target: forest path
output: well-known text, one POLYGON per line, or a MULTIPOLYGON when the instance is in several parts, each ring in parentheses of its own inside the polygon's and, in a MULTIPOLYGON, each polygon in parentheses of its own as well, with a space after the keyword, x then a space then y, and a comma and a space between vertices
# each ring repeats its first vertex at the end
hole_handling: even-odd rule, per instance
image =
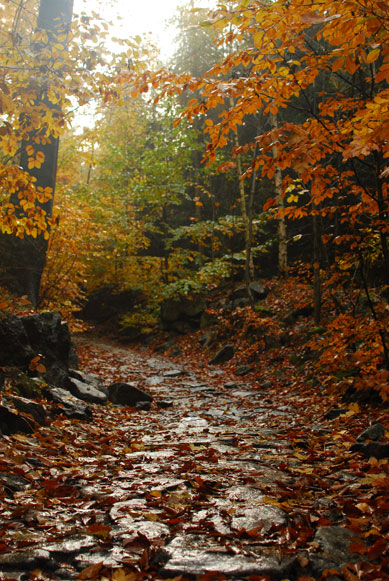
POLYGON ((307 420, 304 398, 281 391, 258 391, 243 379, 236 383, 215 367, 200 369, 191 360, 178 366, 166 358, 106 343, 81 339, 79 345, 83 370, 101 374, 107 384, 117 381, 135 381, 155 398, 149 411, 140 411, 127 407, 93 405, 93 418, 90 423, 60 418, 32 435, 16 435, 0 440, 6 468, 13 464, 16 472, 13 489, 1 516, 0 579, 114 579, 118 581, 168 578, 237 579, 320 579, 322 570, 340 568, 343 564, 357 559, 347 550, 354 533, 340 525, 343 518, 330 487, 341 488, 350 503, 361 477, 353 472, 340 454, 337 441, 328 441, 330 431, 326 421, 303 427, 307 420), (337 465, 328 464, 330 448, 333 459, 335 449, 337 465), (315 450, 308 434, 315 438, 315 450))

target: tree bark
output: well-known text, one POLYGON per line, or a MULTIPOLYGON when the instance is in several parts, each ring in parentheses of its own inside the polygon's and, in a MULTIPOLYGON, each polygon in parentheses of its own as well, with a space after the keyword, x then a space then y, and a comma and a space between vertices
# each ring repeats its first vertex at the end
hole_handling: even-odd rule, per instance
MULTIPOLYGON (((36 238, 28 235, 21 239, 10 235, 4 235, 1 242, 3 277, 3 282, 16 294, 20 296, 26 295, 34 306, 38 306, 40 283, 45 264, 48 242, 42 234, 36 238)), ((52 215, 57 166, 59 140, 51 135, 44 145, 40 144, 37 146, 36 141, 39 134, 39 129, 21 144, 20 166, 36 178, 35 187, 51 188, 52 196, 50 200, 40 205, 46 213, 47 226, 52 215), (45 159, 40 168, 28 169, 28 158, 27 149, 28 145, 32 145, 44 154, 45 159)), ((67 30, 71 23, 73 8, 73 0, 41 0, 37 24, 38 29, 43 29, 48 32, 49 40, 54 41, 57 33, 67 30)), ((45 87, 42 87, 42 96, 41 101, 37 103, 55 110, 54 106, 49 102, 45 93, 45 87)), ((11 198, 11 202, 18 206, 18 197, 15 193, 11 198)))
MULTIPOLYGON (((319 217, 316 212, 313 216, 313 278, 314 300, 314 315, 315 323, 318 324, 320 323, 321 315, 321 301, 322 303, 321 288, 320 263, 321 262, 320 243, 319 217)), ((315 212, 316 210, 316 206, 314 206, 315 212)))
MULTIPOLYGON (((287 265, 288 261, 287 252, 287 234, 285 217, 283 215, 278 218, 278 266, 280 275, 285 277, 287 270, 287 265)), ((274 177, 274 184, 277 203, 278 207, 282 210, 284 207, 284 202, 282 194, 282 173, 280 168, 276 165, 274 177)), ((277 130, 278 126, 277 115, 271 114, 270 116, 272 128, 277 130)), ((272 150, 272 155, 275 160, 278 152, 276 145, 273 145, 272 150)))
MULTIPOLYGON (((237 174, 239 193, 241 213, 244 224, 245 246, 245 264, 244 277, 248 295, 250 302, 253 302, 250 289, 250 283, 253 279, 254 275, 254 265, 251 251, 252 235, 252 214, 250 217, 247 206, 244 181, 241 178, 243 172, 242 167, 241 154, 237 154, 237 174)), ((234 145, 237 149, 240 145, 239 141, 238 130, 235 127, 234 134, 234 145)), ((230 98, 231 109, 233 106, 233 99, 230 98)))

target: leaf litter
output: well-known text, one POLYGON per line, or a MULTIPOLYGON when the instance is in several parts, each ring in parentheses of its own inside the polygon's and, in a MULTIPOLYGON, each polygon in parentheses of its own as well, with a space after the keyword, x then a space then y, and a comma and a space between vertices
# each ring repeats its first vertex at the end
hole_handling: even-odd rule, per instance
POLYGON ((0 579, 104 579, 122 581, 149 579, 222 579, 233 578, 258 580, 287 579, 305 581, 311 579, 387 579, 388 555, 388 460, 367 459, 349 449, 374 412, 365 413, 352 403, 345 414, 329 422, 324 415, 333 402, 327 397, 296 383, 292 386, 276 380, 265 392, 247 379, 237 382, 228 369, 218 373, 195 357, 172 360, 143 351, 83 340, 78 343, 83 370, 101 375, 107 385, 117 381, 134 381, 153 395, 154 401, 149 412, 128 407, 92 405, 93 417, 89 423, 60 417, 30 435, 16 434, 0 439, 0 579), (170 399, 169 408, 158 405, 170 399))

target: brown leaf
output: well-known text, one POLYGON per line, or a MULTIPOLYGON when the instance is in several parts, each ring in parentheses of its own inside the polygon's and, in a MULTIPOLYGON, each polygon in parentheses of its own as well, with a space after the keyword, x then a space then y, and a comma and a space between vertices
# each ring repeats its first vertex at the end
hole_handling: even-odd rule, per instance
POLYGON ((101 562, 94 565, 90 566, 86 568, 80 572, 77 578, 80 579, 84 580, 95 579, 97 578, 103 566, 103 562, 101 562))

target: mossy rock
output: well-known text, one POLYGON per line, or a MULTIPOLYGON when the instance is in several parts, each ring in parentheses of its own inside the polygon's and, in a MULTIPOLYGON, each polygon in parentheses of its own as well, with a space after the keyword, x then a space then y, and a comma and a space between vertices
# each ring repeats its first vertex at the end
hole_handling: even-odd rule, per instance
POLYGON ((42 387, 37 380, 31 378, 26 375, 19 370, 14 368, 6 368, 4 372, 4 376, 7 381, 8 378, 8 383, 11 387, 7 389, 18 395, 27 399, 40 399, 42 395, 42 387))

